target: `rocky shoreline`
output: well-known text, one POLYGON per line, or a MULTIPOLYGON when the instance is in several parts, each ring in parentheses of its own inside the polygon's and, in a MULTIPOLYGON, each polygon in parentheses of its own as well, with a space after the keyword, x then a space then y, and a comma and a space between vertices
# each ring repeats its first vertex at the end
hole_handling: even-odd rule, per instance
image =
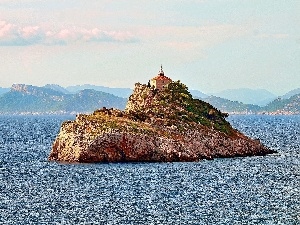
POLYGON ((204 159, 210 159, 222 157, 231 157, 263 155, 275 152, 260 144, 259 140, 253 140, 231 127, 225 119, 227 115, 222 113, 207 103, 192 98, 184 84, 173 82, 167 89, 159 91, 142 84, 136 84, 134 92, 130 97, 125 111, 104 108, 89 115, 78 115, 74 121, 66 121, 62 125, 49 156, 49 160, 72 162, 155 162, 198 161, 204 159))

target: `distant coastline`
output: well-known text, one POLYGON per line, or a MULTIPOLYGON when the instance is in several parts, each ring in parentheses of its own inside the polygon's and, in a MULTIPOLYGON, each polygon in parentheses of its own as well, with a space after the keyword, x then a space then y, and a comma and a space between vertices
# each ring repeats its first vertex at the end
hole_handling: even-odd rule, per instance
MULTIPOLYGON (((86 114, 91 113, 95 110, 105 106, 109 108, 116 108, 122 110, 124 109, 128 96, 131 89, 127 88, 113 88, 91 85, 79 85, 66 88, 54 84, 50 84, 40 87, 23 84, 14 84, 10 89, 6 88, 2 88, 0 94, 0 115, 74 115, 82 113, 86 114)), ((194 97, 207 102, 223 112, 232 115, 284 115, 300 115, 300 89, 293 90, 282 96, 276 98, 264 90, 259 90, 239 89, 237 90, 228 90, 225 95, 236 97, 244 93, 243 98, 253 102, 261 102, 265 99, 271 99, 266 105, 247 104, 240 101, 236 101, 212 95, 209 96, 200 91, 194 90, 189 91, 194 97), (256 97, 262 95, 262 98, 256 97)))

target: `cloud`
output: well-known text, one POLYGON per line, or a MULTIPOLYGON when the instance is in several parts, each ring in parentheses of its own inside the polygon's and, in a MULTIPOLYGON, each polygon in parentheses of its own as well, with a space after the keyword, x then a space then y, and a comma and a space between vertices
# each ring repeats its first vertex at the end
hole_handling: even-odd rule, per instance
POLYGON ((15 24, 9 23, 5 21, 0 21, 0 46, 23 46, 40 44, 45 45, 65 45, 74 43, 103 42, 121 42, 128 43, 137 42, 138 38, 133 35, 129 32, 113 31, 107 31, 96 28, 90 29, 74 27, 70 28, 65 28, 58 30, 48 30, 44 29, 39 26, 19 26, 15 24))

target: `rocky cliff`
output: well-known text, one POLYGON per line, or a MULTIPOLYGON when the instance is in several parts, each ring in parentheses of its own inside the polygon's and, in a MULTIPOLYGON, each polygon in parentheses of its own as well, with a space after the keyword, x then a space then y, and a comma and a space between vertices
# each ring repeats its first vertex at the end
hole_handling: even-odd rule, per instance
POLYGON ((62 125, 49 156, 49 160, 55 160, 73 162, 161 162, 184 161, 197 161, 203 159, 210 159, 218 157, 227 157, 261 155, 273 152, 265 147, 257 140, 252 140, 233 128, 225 119, 227 115, 222 113, 207 103, 197 99, 193 99, 186 86, 178 82, 173 82, 163 90, 156 90, 142 84, 136 84, 133 94, 129 98, 125 111, 103 108, 89 115, 78 115, 74 121, 66 121, 62 125))

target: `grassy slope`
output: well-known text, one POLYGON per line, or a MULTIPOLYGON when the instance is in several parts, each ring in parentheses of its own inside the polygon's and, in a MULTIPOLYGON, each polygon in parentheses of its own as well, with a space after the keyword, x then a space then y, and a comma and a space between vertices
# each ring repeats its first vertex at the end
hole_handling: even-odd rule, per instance
POLYGON ((159 91, 148 88, 148 95, 144 95, 143 97, 145 101, 152 95, 151 104, 141 107, 137 104, 137 109, 129 112, 111 111, 105 109, 96 111, 90 115, 82 115, 82 119, 78 119, 76 123, 80 126, 81 121, 87 122, 94 127, 92 132, 100 134, 102 132, 111 129, 117 129, 123 131, 142 133, 151 133, 166 136, 167 129, 175 126, 179 131, 184 132, 187 127, 195 127, 196 124, 201 124, 209 128, 213 128, 229 135, 234 133, 234 130, 231 126, 225 119, 227 115, 221 112, 209 104, 203 101, 197 99, 193 99, 186 86, 178 81, 176 82, 172 82, 167 88, 162 91, 159 91))

